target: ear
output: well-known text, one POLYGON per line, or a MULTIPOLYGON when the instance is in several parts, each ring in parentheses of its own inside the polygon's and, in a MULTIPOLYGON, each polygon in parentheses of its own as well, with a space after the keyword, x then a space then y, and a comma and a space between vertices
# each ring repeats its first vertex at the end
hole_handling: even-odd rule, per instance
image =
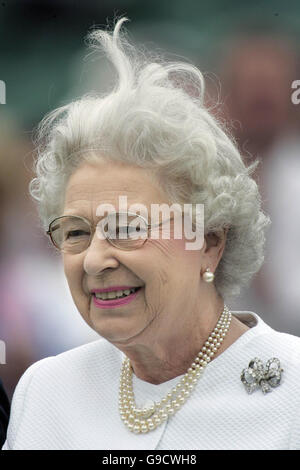
POLYGON ((212 233, 208 233, 205 237, 204 248, 203 254, 205 259, 206 265, 213 273, 216 269, 219 263, 224 251, 226 243, 227 235, 229 228, 226 228, 221 231, 212 233))

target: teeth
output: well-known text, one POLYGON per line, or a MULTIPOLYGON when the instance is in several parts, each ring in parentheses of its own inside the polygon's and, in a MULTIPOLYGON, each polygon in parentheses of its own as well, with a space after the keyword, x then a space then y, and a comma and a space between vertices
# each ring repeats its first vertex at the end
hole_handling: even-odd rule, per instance
POLYGON ((115 291, 100 293, 95 293, 95 297, 100 299, 103 300, 108 300, 122 297, 124 295, 128 295, 136 291, 136 288, 131 288, 133 289, 130 289, 115 291))

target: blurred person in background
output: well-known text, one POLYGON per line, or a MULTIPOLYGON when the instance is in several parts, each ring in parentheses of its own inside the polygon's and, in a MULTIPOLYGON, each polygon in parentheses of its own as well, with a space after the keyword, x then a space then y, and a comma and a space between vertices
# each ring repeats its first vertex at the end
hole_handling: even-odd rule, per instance
POLYGON ((31 239, 26 236, 27 229, 22 223, 23 218, 24 198, 27 183, 22 166, 22 156, 28 152, 30 147, 28 142, 22 141, 17 137, 14 121, 3 113, 1 117, 0 130, 0 222, 1 226, 0 239, 0 339, 6 343, 7 364, 1 365, 1 375, 10 397, 11 397, 17 381, 24 371, 38 356, 34 350, 33 331, 32 319, 30 315, 30 306, 27 301, 27 293, 25 288, 26 276, 20 276, 20 258, 24 257, 27 248, 26 243, 31 239))
POLYGON ((0 378, 0 448, 2 447, 5 441, 10 411, 10 404, 5 391, 2 383, 0 378))
POLYGON ((295 106, 291 100, 291 84, 299 75, 297 65, 298 56, 289 40, 275 35, 259 34, 255 36, 237 37, 231 42, 230 52, 226 54, 221 67, 220 80, 222 84, 223 98, 226 121, 232 123, 233 130, 241 151, 247 160, 259 158, 261 162, 254 175, 262 194, 263 206, 271 218, 272 222, 266 247, 266 258, 264 266, 256 276, 251 288, 242 295, 238 303, 247 309, 252 304, 276 328, 295 334, 300 336, 300 250, 298 242, 300 238, 300 206, 298 202, 300 198, 300 107, 295 106))
POLYGON ((33 206, 27 190, 28 184, 32 174, 30 171, 32 154, 32 145, 29 138, 21 133, 16 122, 3 111, 0 124, 0 221, 1 225, 0 242, 0 338, 6 345, 6 364, 1 365, 1 376, 10 398, 17 383, 22 374, 32 363, 46 356, 57 353, 88 341, 95 339, 95 334, 83 321, 74 307, 64 279, 62 267, 59 258, 50 251, 50 245, 41 232, 33 206))

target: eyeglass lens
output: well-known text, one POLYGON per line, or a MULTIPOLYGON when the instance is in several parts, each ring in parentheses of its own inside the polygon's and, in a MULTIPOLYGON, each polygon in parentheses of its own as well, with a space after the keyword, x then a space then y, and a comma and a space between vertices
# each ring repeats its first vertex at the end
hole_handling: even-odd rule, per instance
MULTIPOLYGON (((148 228, 145 220, 137 215, 132 216, 128 214, 125 219, 123 214, 116 214, 114 213, 106 217, 99 222, 97 226, 97 234, 103 234, 102 238, 108 239, 110 243, 119 248, 126 250, 135 249, 143 245, 148 235, 148 228)), ((86 220, 76 216, 63 216, 54 220, 50 226, 50 231, 52 240, 56 247, 65 252, 79 253, 85 250, 89 245, 93 235, 90 223, 86 220)))

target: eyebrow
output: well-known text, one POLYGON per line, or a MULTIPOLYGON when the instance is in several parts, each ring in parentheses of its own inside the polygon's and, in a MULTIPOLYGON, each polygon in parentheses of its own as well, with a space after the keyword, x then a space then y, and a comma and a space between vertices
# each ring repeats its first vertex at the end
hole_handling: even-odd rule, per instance
MULTIPOLYGON (((97 219, 101 220, 111 214, 117 214, 122 213, 139 216, 140 215, 145 218, 146 216, 143 214, 138 214, 137 212, 131 211, 126 211, 119 210, 115 211, 105 211, 105 214, 100 216, 96 216, 97 218, 97 219)), ((66 216, 75 217, 79 217, 89 220, 91 218, 81 213, 65 213, 65 212, 58 217, 61 217, 66 216)))

